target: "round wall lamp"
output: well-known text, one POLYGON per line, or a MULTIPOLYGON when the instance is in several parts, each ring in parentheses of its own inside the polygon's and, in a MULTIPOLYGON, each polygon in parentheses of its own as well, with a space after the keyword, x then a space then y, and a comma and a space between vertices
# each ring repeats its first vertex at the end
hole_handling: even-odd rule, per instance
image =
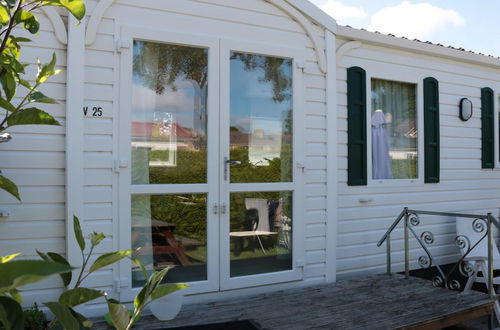
POLYGON ((459 115, 461 120, 463 121, 467 121, 472 117, 473 113, 473 105, 471 101, 467 98, 463 98, 460 100, 459 109, 459 115))

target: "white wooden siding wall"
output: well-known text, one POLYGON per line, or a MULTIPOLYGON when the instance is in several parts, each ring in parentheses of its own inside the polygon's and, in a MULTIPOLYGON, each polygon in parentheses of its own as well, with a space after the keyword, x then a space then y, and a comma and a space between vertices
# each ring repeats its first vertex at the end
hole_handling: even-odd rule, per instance
MULTIPOLYGON (((59 120, 62 126, 19 126, 8 130, 14 138, 9 142, 0 144, 0 166, 3 175, 11 179, 19 186, 22 203, 4 192, 0 192, 0 209, 10 212, 10 217, 0 218, 0 255, 22 252, 21 258, 38 258, 35 249, 42 251, 53 251, 65 255, 65 130, 64 126, 65 116, 66 76, 64 72, 49 79, 40 89, 45 94, 56 99, 60 103, 38 105, 59 120)), ((41 26, 40 32, 33 36, 25 31, 17 30, 14 35, 31 38, 34 42, 23 45, 21 61, 31 64, 27 69, 27 79, 34 83, 37 70, 35 65, 38 57, 43 63, 49 62, 54 51, 57 57, 57 69, 66 70, 66 46, 57 41, 51 23, 42 12, 38 16, 41 26)), ((55 299, 62 288, 62 284, 59 278, 54 277, 25 287, 28 292, 23 294, 25 306, 32 305, 35 301, 39 303, 55 299)), ((16 102, 20 101, 24 91, 20 90, 16 102)))
MULTIPOLYGON (((337 275, 339 279, 372 273, 385 272, 386 263, 385 246, 377 248, 376 243, 405 206, 415 209, 438 211, 453 211, 481 213, 492 212, 494 216, 499 216, 500 200, 500 170, 481 170, 481 145, 480 88, 485 87, 497 88, 500 84, 500 70, 471 65, 449 60, 435 58, 379 47, 364 45, 360 48, 349 52, 338 61, 337 78, 338 142, 338 212, 337 275), (374 185, 355 187, 347 187, 347 101, 346 68, 360 65, 370 76, 370 68, 375 66, 386 72, 405 72, 410 75, 435 77, 440 83, 441 182, 437 184, 417 184, 404 186, 374 185), (462 122, 458 116, 458 103, 463 96, 469 98, 474 106, 474 116, 467 122, 462 122), (363 204, 359 202, 360 198, 370 198, 372 202, 363 204)), ((431 252, 439 256, 439 262, 455 261, 459 251, 454 245, 455 227, 454 218, 421 217, 423 222, 419 227, 432 231, 437 236, 431 252)), ((396 270, 402 270, 404 257, 402 234, 401 229, 392 235, 393 261, 396 270)), ((418 267, 415 261, 424 252, 417 247, 416 241, 412 240, 412 267, 418 267)), ((338 38, 338 46, 347 41, 338 38)), ((367 91, 369 103, 370 91, 367 91)))
MULTIPOLYGON (((325 77, 319 70, 311 42, 301 27, 283 12, 266 2, 251 0, 215 0, 201 1, 179 0, 162 1, 144 0, 120 0, 110 7, 99 26, 96 42, 86 50, 85 77, 85 102, 111 109, 101 118, 85 118, 85 213, 83 217, 84 229, 102 231, 111 236, 116 232, 119 225, 117 206, 113 201, 118 192, 112 167, 114 158, 118 158, 116 152, 119 141, 116 128, 118 118, 113 117, 113 107, 115 115, 119 112, 117 98, 119 90, 118 54, 114 49, 116 34, 119 29, 119 22, 161 29, 177 30, 184 33, 203 34, 217 37, 239 39, 296 47, 303 44, 307 49, 305 84, 305 107, 299 111, 306 111, 306 151, 306 218, 294 221, 306 221, 306 258, 305 277, 308 282, 325 280, 326 180, 326 152, 325 77)), ((106 288, 113 288, 112 272, 109 268, 94 276, 94 285, 106 288)), ((117 247, 118 241, 112 237, 101 247, 100 252, 117 247)), ((321 46, 324 50, 324 31, 317 26, 314 30, 321 38, 321 46)), ((97 2, 90 2, 88 6, 90 12, 97 2)))

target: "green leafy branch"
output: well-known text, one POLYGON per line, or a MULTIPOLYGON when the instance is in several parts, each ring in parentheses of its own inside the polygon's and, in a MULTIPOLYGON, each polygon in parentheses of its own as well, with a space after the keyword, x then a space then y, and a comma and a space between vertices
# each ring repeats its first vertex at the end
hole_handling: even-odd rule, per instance
MULTIPOLYGON (((62 72, 55 69, 56 57, 54 53, 49 63, 44 64, 37 62, 38 71, 33 85, 22 77, 26 74, 25 70, 28 65, 19 61, 21 54, 21 43, 31 42, 30 38, 16 37, 12 34, 16 28, 26 29, 30 34, 36 34, 39 30, 40 24, 36 15, 36 10, 45 6, 57 6, 65 8, 79 21, 85 16, 85 2, 78 0, 0 0, 0 104, 0 108, 6 112, 0 122, 0 133, 11 127, 19 125, 61 125, 56 119, 46 112, 33 105, 34 103, 51 104, 57 103, 55 100, 43 94, 39 88, 47 79, 62 72), (14 104, 14 100, 17 94, 19 85, 26 88, 27 92, 18 104, 14 104)), ((6 191, 20 200, 19 192, 15 183, 0 174, 0 188, 6 191)), ((1 142, 10 141, 10 136, 3 134, 1 142)))

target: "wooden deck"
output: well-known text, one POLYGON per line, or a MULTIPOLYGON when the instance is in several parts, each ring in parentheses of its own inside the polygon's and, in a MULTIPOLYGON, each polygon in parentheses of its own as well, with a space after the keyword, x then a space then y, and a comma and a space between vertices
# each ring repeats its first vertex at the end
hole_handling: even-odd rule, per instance
MULTIPOLYGON (((343 281, 328 285, 303 288, 274 292, 267 294, 218 302, 184 306, 181 312, 175 320, 164 322, 157 321, 151 316, 144 317, 134 329, 155 329, 250 319, 261 325, 263 329, 281 329, 292 330, 315 329, 413 329, 437 329, 455 324, 470 319, 474 319, 488 314, 492 311, 493 303, 486 294, 473 291, 462 293, 433 287, 431 282, 413 277, 406 279, 401 275, 379 275, 361 279, 343 281)), ((95 323, 95 329, 106 329, 106 325, 95 323)))

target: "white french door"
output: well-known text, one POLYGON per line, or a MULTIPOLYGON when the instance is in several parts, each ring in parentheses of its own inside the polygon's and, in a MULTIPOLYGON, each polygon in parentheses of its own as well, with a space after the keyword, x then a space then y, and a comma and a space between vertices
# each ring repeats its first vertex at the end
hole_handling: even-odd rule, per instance
MULTIPOLYGON (((130 49, 122 49, 120 60, 119 159, 114 163, 119 172, 119 242, 122 249, 131 248, 149 271, 173 267, 165 279, 169 282, 186 282, 192 284, 188 293, 201 293, 297 280, 302 276, 303 241, 301 237, 303 222, 301 189, 302 185, 302 120, 298 114, 300 106, 301 54, 295 50, 224 40, 175 32, 123 27, 121 31, 122 43, 130 45, 130 49)), ((120 267, 121 300, 131 300, 145 279, 141 271, 130 262, 123 262, 120 267)))

